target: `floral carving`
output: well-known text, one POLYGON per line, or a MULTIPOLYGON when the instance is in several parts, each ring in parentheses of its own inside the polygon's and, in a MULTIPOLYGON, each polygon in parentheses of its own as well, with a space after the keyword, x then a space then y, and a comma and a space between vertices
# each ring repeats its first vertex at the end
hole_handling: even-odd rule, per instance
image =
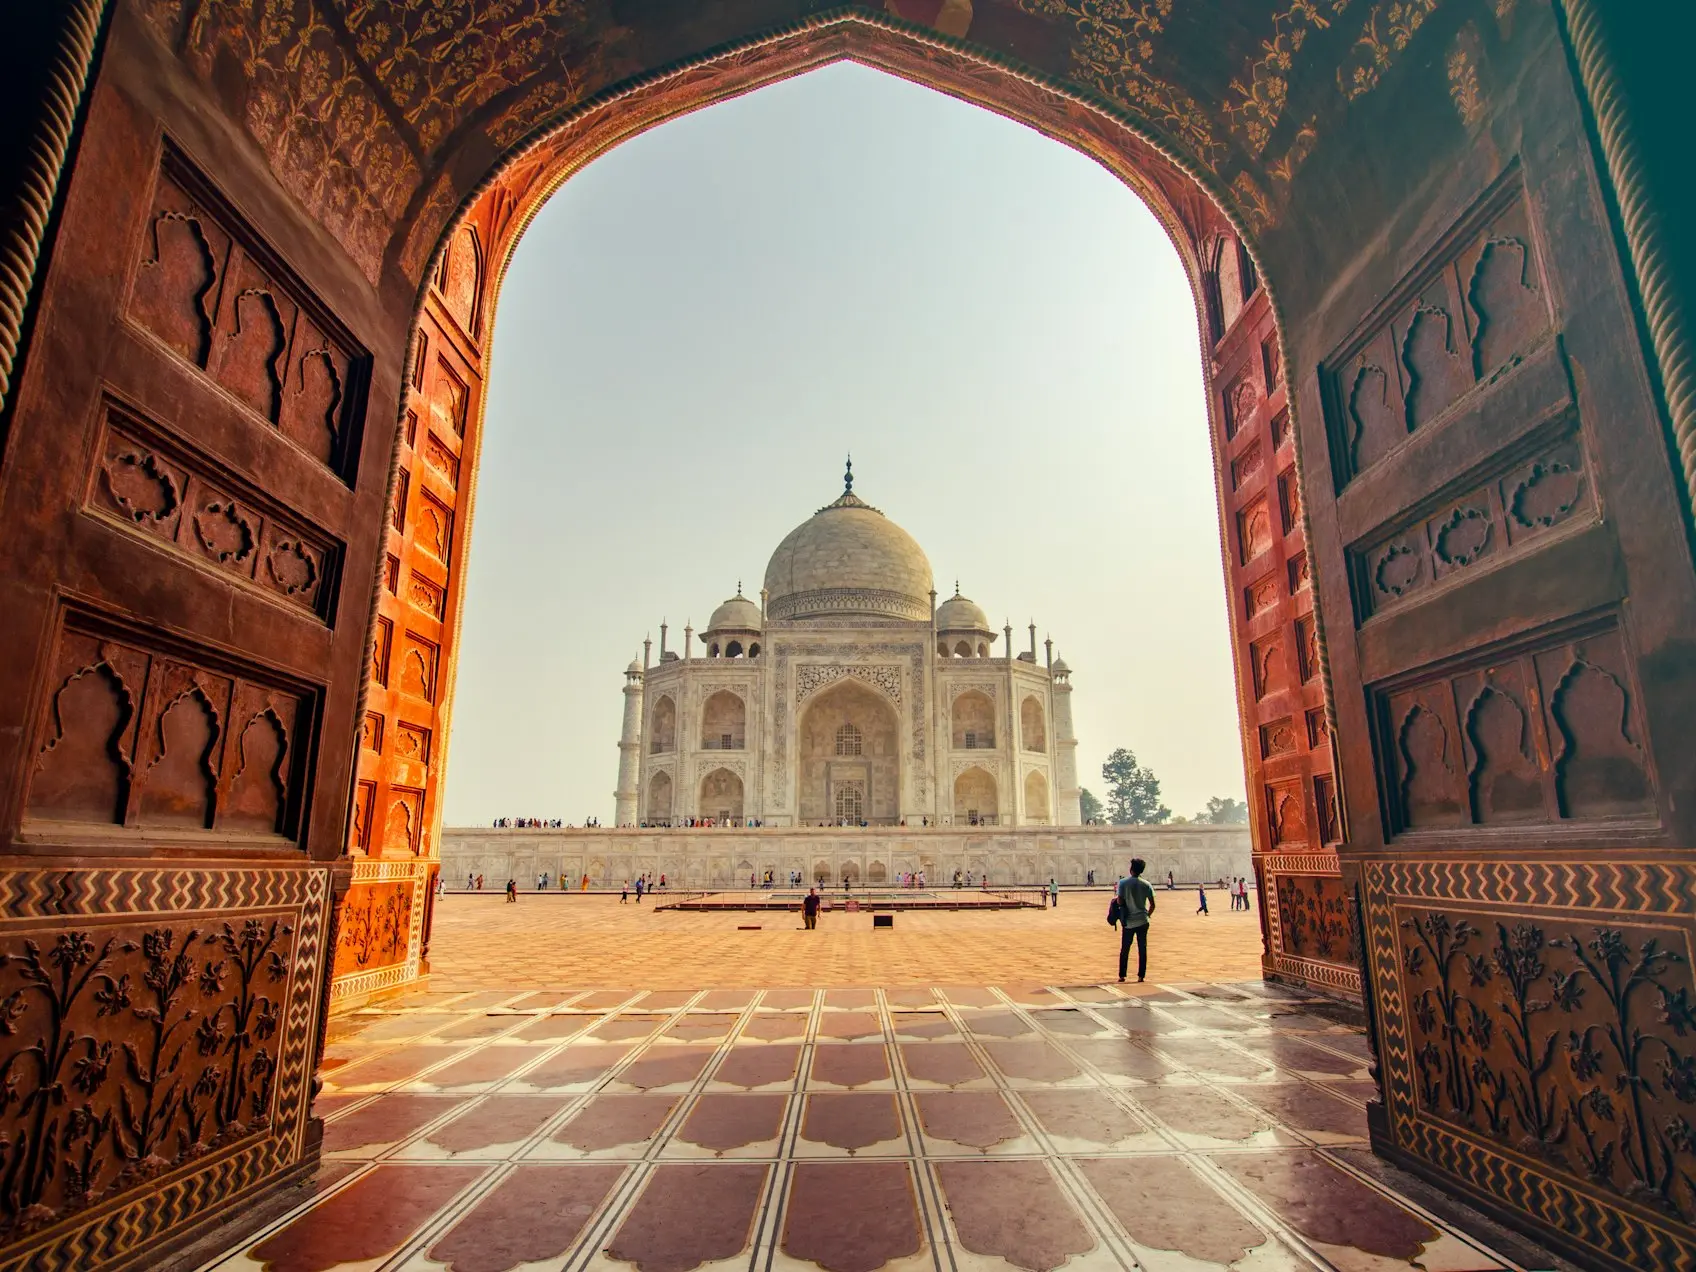
POLYGON ((899 667, 891 665, 861 666, 852 664, 801 664, 796 671, 796 702, 800 703, 813 693, 846 677, 860 680, 874 687, 899 705, 902 699, 902 675, 899 667))
POLYGON ((1455 509, 1440 523, 1435 536, 1435 551, 1447 563, 1456 566, 1465 566, 1473 563, 1483 556, 1491 542, 1491 517, 1488 511, 1474 507, 1464 506, 1455 509))
POLYGON ((1680 1042, 1696 1032, 1686 955, 1665 946, 1663 935, 1600 925, 1551 935, 1536 921, 1495 922, 1495 940, 1486 948, 1482 932, 1468 921, 1431 910, 1403 920, 1402 960, 1414 1030, 1413 1055, 1423 1111, 1506 1139, 1558 1169, 1686 1222, 1696 1215, 1696 1140, 1686 1106, 1696 1103, 1696 1056, 1680 1042))
POLYGON ((268 1127, 279 1058, 282 997, 292 967, 292 926, 285 920, 249 918, 224 923, 214 932, 165 926, 121 930, 100 940, 89 931, 62 930, 46 949, 27 936, 0 955, 5 994, 0 1006, 0 1125, 0 1221, 7 1236, 20 1236, 219 1146, 268 1127))
POLYGON ((1561 460, 1535 463, 1526 477, 1515 486, 1510 502, 1511 515, 1524 528, 1548 528, 1564 519, 1582 498, 1582 480, 1577 468, 1561 460))
POLYGON ((1414 589, 1421 580, 1422 558, 1415 548, 1405 543, 1398 542, 1391 545, 1380 558, 1373 572, 1374 583, 1380 591, 1399 597, 1414 589))
POLYGON ((413 886, 409 880, 358 886, 351 890, 341 908, 334 974, 339 976, 405 961, 408 951, 412 912, 413 886))
POLYGON ((233 502, 225 500, 214 500, 206 505, 193 519, 197 537, 205 552, 221 564, 243 563, 255 547, 255 536, 252 524, 233 502))
POLYGON ((165 522, 174 516, 181 504, 181 491, 177 475, 152 452, 138 449, 126 449, 108 458, 103 467, 103 474, 112 499, 122 511, 138 524, 165 522))
POLYGON ((270 578, 283 593, 290 596, 310 592, 317 580, 318 569, 310 550, 298 539, 281 539, 273 546, 266 560, 266 569, 270 578))

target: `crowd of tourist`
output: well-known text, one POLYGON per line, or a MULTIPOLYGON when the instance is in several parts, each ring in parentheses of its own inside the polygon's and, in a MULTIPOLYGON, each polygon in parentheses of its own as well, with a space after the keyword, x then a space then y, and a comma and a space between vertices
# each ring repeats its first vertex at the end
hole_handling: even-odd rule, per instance
MULTIPOLYGON (((506 817, 494 819, 493 828, 572 829, 576 828, 575 824, 559 819, 521 818, 506 817)), ((589 817, 584 819, 583 828, 600 828, 599 818, 589 817)))
POLYGON ((763 820, 754 818, 739 819, 707 818, 687 817, 689 818, 645 820, 638 823, 640 829, 696 828, 759 828, 763 826, 763 820))

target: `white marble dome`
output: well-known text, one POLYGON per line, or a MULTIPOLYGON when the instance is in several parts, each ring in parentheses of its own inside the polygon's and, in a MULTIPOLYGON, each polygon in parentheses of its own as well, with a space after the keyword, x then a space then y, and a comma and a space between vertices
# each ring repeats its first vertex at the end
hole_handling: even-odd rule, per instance
POLYGON ((960 595, 957 589, 955 595, 938 607, 936 618, 936 627, 939 632, 961 631, 993 634, 984 611, 974 602, 960 595))
POLYGON ((920 622, 928 621, 933 584, 930 563, 920 546, 908 533, 848 490, 785 537, 772 556, 765 575, 768 617, 783 620, 830 614, 880 616, 920 622))
POLYGON ((724 602, 713 611, 706 632, 733 631, 760 631, 764 625, 759 607, 753 602, 739 594, 724 602))

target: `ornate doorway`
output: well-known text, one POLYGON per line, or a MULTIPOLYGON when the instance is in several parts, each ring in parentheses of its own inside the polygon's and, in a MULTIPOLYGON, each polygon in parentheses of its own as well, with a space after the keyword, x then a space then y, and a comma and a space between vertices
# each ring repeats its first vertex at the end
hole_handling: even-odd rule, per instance
MULTIPOLYGON (((0 560, 10 657, 0 663, 0 820, 12 906, 4 974, 18 1045, 51 1051, 61 1025, 107 1048, 147 1043, 149 1006, 100 1008, 95 976, 134 986, 191 931, 253 972, 205 991, 198 1018, 278 1021, 225 1057, 186 1054, 178 1084, 198 1093, 136 1151, 172 1175, 156 1187, 127 1174, 106 1131, 82 1144, 80 1176, 50 1170, 40 1110, 69 1079, 48 1071, 1 1116, 22 1163, 3 1205, 14 1258, 147 1258, 288 1178, 317 1152, 310 1086, 328 1007, 413 981, 427 968, 428 912, 491 321, 503 268, 533 209, 574 170, 639 127, 847 56, 1006 113, 1094 156, 1150 202, 1191 271, 1208 368, 1220 511, 1270 975, 1365 995, 1378 1030, 1377 1148, 1599 1265, 1696 1262, 1696 1158, 1682 1122, 1696 817, 1690 486, 1690 367, 1592 0, 1411 3, 1386 38, 1383 6, 1328 15, 1253 4, 1203 34, 1157 5, 1115 16, 1068 0, 984 0, 947 7, 946 32, 868 11, 765 5, 758 30, 732 5, 677 23, 663 6, 620 29, 539 18, 528 40, 504 10, 439 40, 412 5, 384 24, 329 0, 300 22, 258 23, 243 5, 71 0, 24 27, 26 77, 0 298, 0 560), (1671 1077, 1661 1082, 1639 1053, 1591 1045, 1610 1025, 1639 1030, 1671 1077), (75 1001, 55 999, 41 957, 85 971, 75 1001), (1574 1037, 1582 1064, 1524 1063, 1574 1037)), ((159 1093, 115 1067, 76 1124, 86 1132, 159 1093)))

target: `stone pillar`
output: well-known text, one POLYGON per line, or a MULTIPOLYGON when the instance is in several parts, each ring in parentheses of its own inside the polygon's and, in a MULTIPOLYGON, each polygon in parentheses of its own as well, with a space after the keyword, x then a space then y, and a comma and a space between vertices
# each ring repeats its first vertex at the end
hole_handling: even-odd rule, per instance
POLYGON ((1018 773, 1018 716, 1015 654, 1011 642, 1012 629, 1009 622, 1005 627, 1005 664, 1006 684, 1004 716, 998 723, 996 749, 1006 778, 997 785, 1008 789, 998 790, 998 823, 1017 826, 1022 823, 1022 788, 1018 773))
POLYGON ((615 792, 615 826, 634 826, 639 818, 639 778, 643 716, 643 674, 634 661, 627 670, 624 691, 624 710, 619 752, 618 780, 615 792))
POLYGON ((1051 796, 1054 800, 1054 818, 1058 825, 1077 825, 1081 823, 1080 792, 1076 763, 1077 742, 1074 733, 1071 698, 1070 672, 1062 660, 1055 664, 1053 671, 1052 714, 1054 769, 1051 796))

